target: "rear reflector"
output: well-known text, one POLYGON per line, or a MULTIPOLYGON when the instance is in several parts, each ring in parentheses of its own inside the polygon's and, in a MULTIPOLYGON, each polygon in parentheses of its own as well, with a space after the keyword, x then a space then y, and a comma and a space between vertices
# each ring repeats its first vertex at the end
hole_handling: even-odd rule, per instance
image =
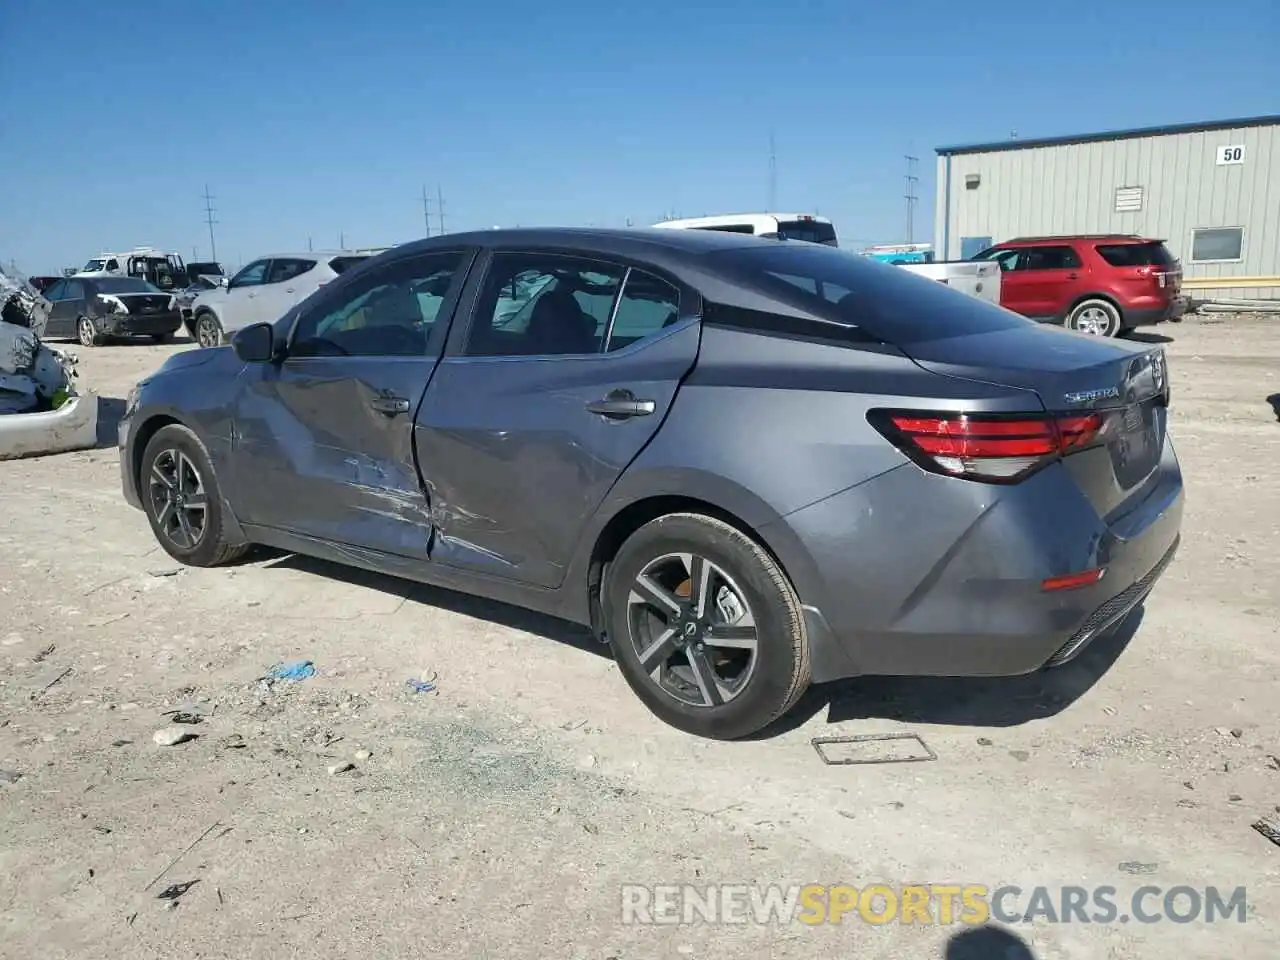
POLYGON ((942 474, 999 483, 1016 482, 1053 460, 1093 444, 1102 428, 1103 420, 1099 414, 1074 414, 1062 415, 1032 414, 1023 416, 995 415, 937 414, 908 411, 873 411, 868 418, 878 430, 923 468, 942 474))
POLYGON ((1049 578, 1042 581, 1041 588, 1045 591, 1057 591, 1074 589, 1092 585, 1098 583, 1103 577, 1105 573, 1104 569, 1099 568, 1067 575, 1049 578))

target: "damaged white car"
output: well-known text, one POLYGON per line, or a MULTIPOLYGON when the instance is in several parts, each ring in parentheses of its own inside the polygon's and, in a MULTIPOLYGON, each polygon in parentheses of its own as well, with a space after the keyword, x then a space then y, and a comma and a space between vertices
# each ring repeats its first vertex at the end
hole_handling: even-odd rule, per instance
POLYGON ((76 391, 76 358, 65 351, 49 346, 41 340, 49 316, 50 304, 20 275, 0 269, 0 460, 92 447, 97 441, 97 396, 76 391))

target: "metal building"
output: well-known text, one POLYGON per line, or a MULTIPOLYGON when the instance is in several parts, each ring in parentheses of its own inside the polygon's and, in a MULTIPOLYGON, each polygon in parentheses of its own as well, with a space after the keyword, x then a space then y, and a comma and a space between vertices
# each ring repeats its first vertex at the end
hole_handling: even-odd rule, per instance
POLYGON ((1184 267, 1184 290, 1197 297, 1280 298, 1280 116, 1259 117, 1038 139, 1012 139, 1000 142, 938 148, 935 241, 939 258, 967 258, 994 243, 1020 236, 1109 233, 1136 234, 1163 239, 1184 267))

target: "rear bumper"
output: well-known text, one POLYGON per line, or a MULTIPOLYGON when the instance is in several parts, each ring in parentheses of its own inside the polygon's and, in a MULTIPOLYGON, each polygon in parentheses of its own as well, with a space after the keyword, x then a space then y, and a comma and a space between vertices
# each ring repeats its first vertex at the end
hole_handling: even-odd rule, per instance
POLYGON ((909 464, 775 522, 787 524, 810 556, 793 565, 803 574, 796 578, 809 630, 815 681, 858 675, 1010 677, 1067 662, 1141 603, 1167 567, 1178 545, 1183 507, 1182 477, 1171 443, 1167 444, 1146 498, 1121 519, 1106 523, 1059 464, 1013 487, 998 488, 930 475, 909 464), (1103 580, 1088 587, 1046 593, 1040 586, 1044 579, 1104 567, 1103 580))
POLYGON ((102 333, 109 336, 150 336, 175 333, 182 327, 182 313, 178 310, 149 314, 111 314, 97 319, 102 333))
POLYGON ((1164 306, 1129 309, 1124 310, 1124 318, 1125 326, 1129 328, 1143 326, 1148 326, 1180 318, 1185 314, 1188 302, 1186 298, 1180 296, 1164 306))

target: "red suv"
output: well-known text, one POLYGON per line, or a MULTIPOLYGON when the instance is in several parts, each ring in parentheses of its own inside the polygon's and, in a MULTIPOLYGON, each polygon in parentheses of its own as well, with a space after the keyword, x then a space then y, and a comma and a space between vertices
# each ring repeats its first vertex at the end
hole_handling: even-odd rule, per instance
POLYGON ((1162 241, 1129 235, 1091 235, 1019 238, 991 247, 971 259, 997 261, 1002 269, 1000 305, 1035 320, 1062 324, 1074 331, 1113 338, 1139 326, 1180 319, 1187 303, 1180 295, 1181 267, 1162 241))

